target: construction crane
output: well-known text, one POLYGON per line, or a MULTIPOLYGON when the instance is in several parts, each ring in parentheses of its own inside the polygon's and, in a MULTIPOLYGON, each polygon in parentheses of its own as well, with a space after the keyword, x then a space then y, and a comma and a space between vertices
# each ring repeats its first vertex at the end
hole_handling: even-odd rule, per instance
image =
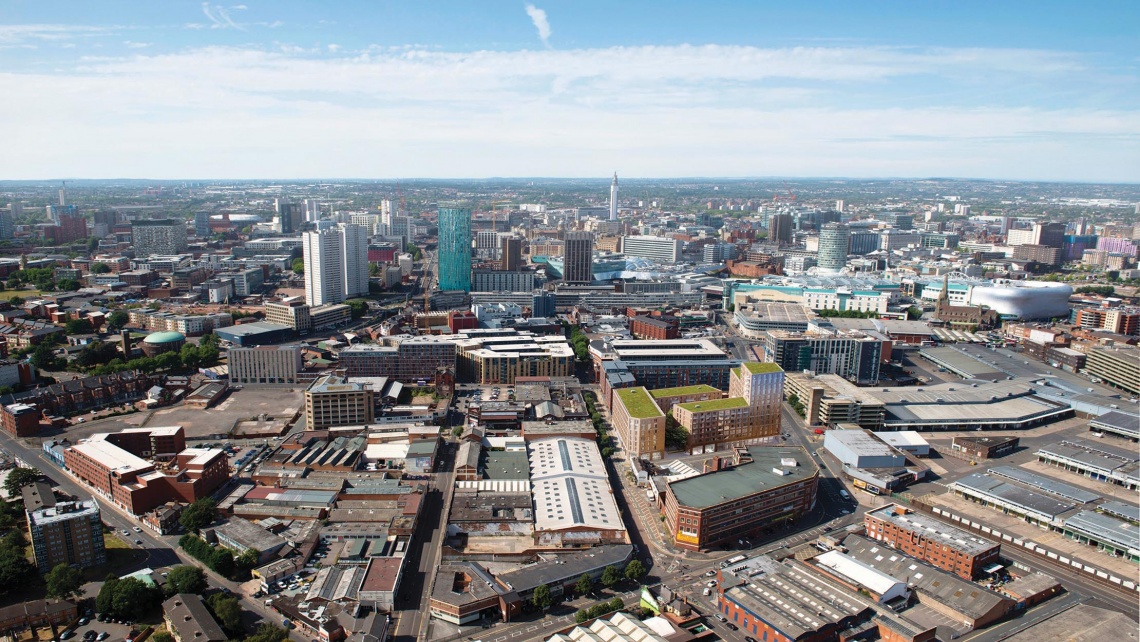
POLYGON ((785 180, 782 185, 787 195, 781 194, 778 192, 773 195, 773 203, 785 202, 792 203, 796 202, 796 194, 791 190, 785 180))

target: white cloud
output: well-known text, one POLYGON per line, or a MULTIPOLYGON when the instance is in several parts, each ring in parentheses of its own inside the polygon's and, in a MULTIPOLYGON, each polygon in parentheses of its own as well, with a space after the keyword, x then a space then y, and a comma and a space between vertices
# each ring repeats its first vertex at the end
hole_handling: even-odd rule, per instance
POLYGON ((211 23, 210 28, 219 29, 231 28, 244 31, 246 29, 234 21, 230 16, 226 8, 220 5, 212 5, 208 2, 202 2, 202 12, 211 23))
POLYGON ((18 44, 31 41, 57 42, 78 38, 100 36, 117 32, 121 27, 106 27, 83 25, 55 24, 0 24, 0 45, 7 45, 18 44))
POLYGON ((236 10, 247 10, 248 8, 246 5, 242 4, 238 4, 236 5, 232 5, 229 9, 236 10))
POLYGON ((533 24, 537 31, 538 37, 542 40, 543 44, 549 47, 549 38, 551 34, 551 28, 545 11, 536 7, 532 4, 527 4, 525 8, 527 14, 531 19, 533 24))
POLYGON ((1099 109, 1075 98, 1070 106, 1041 106, 1036 93, 1049 86, 1048 98, 1075 79, 1099 83, 1081 56, 1041 51, 860 48, 788 48, 692 46, 458 53, 387 47, 351 52, 277 44, 273 50, 220 47, 116 58, 89 58, 66 74, 0 72, 0 85, 23 100, 0 102, 0 122, 22 122, 8 143, 26 151, 17 158, 0 158, 0 175, 21 178, 67 175, 172 177, 435 176, 575 176, 603 174, 615 165, 631 176, 718 175, 946 176, 1135 180, 1140 161, 1140 114, 1105 99, 1099 109), (985 99, 995 86, 1025 101, 1002 105, 985 99), (922 99, 930 87, 956 95, 953 105, 940 95, 922 99), (65 144, 76 152, 62 157, 52 151, 65 144))
POLYGON ((127 47, 133 49, 139 49, 148 48, 154 45, 152 43, 146 42, 124 41, 123 44, 127 47))
POLYGON ((341 50, 341 46, 337 44, 330 44, 326 47, 330 53, 336 53, 341 50))

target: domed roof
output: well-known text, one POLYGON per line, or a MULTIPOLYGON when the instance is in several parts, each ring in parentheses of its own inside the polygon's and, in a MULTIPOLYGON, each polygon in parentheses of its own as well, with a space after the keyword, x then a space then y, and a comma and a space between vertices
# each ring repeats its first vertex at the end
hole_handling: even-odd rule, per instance
POLYGON ((160 344, 173 343, 185 340, 185 336, 181 333, 173 331, 165 331, 161 332, 155 332, 148 335, 143 339, 144 343, 153 344, 160 344))

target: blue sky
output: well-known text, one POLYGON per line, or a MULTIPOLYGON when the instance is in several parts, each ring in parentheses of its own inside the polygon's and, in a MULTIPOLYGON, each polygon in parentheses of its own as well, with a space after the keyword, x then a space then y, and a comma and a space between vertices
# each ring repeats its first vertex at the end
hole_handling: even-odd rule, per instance
POLYGON ((0 7, 0 116, 9 153, 0 158, 0 178, 111 177, 184 178, 262 178, 558 176, 604 176, 616 169, 626 176, 926 176, 1135 182, 1140 179, 1140 40, 1134 34, 1140 11, 1135 2, 784 2, 423 2, 63 2, 9 0, 0 7))

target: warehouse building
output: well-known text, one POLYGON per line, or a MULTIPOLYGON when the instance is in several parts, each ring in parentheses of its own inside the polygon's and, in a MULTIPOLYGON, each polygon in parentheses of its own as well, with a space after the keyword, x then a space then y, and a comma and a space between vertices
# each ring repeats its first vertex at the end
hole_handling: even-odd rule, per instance
POLYGON ((953 483, 949 487, 955 494, 980 504, 1020 517, 1028 522, 1039 526, 1052 527, 1061 525, 1061 516, 1075 508, 1074 503, 1029 490, 994 477, 978 473, 974 473, 953 483))
POLYGON ((1055 422, 1072 416, 1073 411, 1069 404, 1037 396, 1035 388, 1018 381, 1002 381, 986 385, 963 383, 948 383, 929 386, 885 388, 870 393, 886 405, 885 430, 949 431, 1026 429, 1055 422))
POLYGON ((1111 434, 1128 439, 1134 442, 1140 440, 1140 415, 1119 411, 1111 411, 1091 420, 1089 425, 1090 431, 1095 431, 1111 434))
POLYGON ((1081 511, 1065 519, 1061 530, 1064 535, 1087 545, 1094 546, 1099 550, 1113 556, 1122 557, 1134 562, 1140 562, 1140 532, 1135 521, 1129 522, 1104 513, 1091 511, 1081 511))
POLYGON ((899 505, 891 504, 865 513, 864 522, 868 537, 923 560, 968 580, 972 580, 982 576, 986 568, 998 560, 1000 553, 1000 545, 975 535, 965 530, 939 521, 929 516, 917 514, 899 505))
POLYGON ((267 322, 253 322, 222 328, 217 328, 214 332, 220 339, 233 345, 242 347, 274 344, 284 342, 293 338, 294 330, 289 326, 267 322))
POLYGON ((1019 438, 1007 436, 955 436, 951 445, 952 452, 970 458, 983 459, 992 459, 1001 457, 1016 451, 1019 445, 1019 438))
POLYGON ((1134 451, 1129 451, 1102 443, 1076 439, 1069 439, 1040 449, 1035 453, 1040 461, 1094 480, 1121 486, 1133 491, 1140 489, 1140 459, 1134 451))
POLYGON ((532 440, 526 443, 534 503, 535 533, 539 543, 547 546, 576 547, 627 542, 625 528, 611 489, 603 460, 595 440, 575 437, 559 437, 532 440))

